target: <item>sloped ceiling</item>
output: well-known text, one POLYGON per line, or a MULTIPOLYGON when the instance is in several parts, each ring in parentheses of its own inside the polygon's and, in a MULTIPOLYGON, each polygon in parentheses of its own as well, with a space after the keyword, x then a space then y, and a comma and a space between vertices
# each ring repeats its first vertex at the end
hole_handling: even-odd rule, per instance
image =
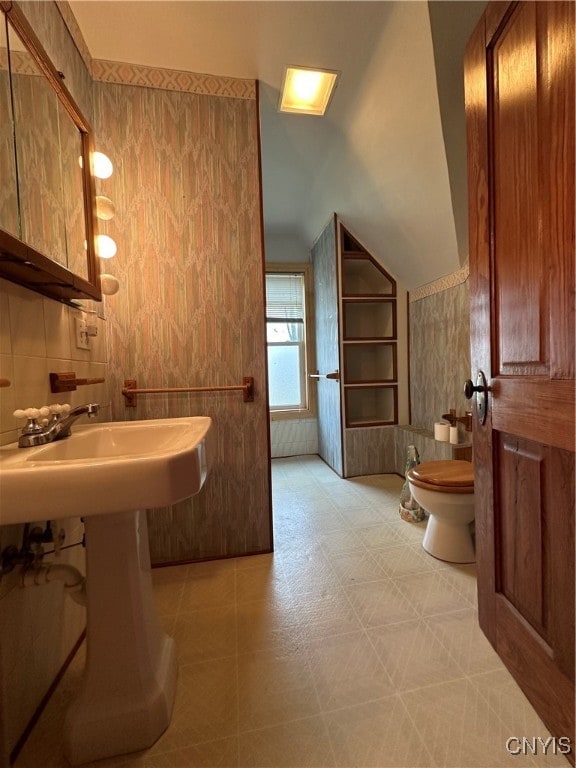
POLYGON ((409 289, 456 270, 466 258, 461 202, 463 165, 463 105, 461 73, 446 61, 447 39, 454 50, 462 50, 483 3, 446 1, 432 18, 436 31, 437 56, 444 59, 437 88, 434 42, 427 2, 302 2, 148 1, 72 0, 70 4, 94 58, 260 80, 264 213, 267 248, 279 240, 290 241, 308 250, 333 212, 337 212, 357 238, 409 289), (285 64, 297 64, 341 70, 341 79, 327 115, 323 118, 277 113, 278 94, 285 64), (444 145, 445 136, 455 147, 444 145))

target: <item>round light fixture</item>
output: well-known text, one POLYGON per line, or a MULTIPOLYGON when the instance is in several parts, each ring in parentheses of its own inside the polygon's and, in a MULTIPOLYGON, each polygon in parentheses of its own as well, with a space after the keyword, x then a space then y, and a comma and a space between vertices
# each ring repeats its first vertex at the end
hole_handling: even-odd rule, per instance
POLYGON ((97 217, 101 220, 107 221, 112 219, 115 214, 115 207, 113 202, 107 196, 98 195, 96 198, 96 209, 97 217))
POLYGON ((92 167, 94 176, 100 179, 107 179, 113 174, 113 165, 110 159, 105 154, 96 151, 92 155, 92 167))
POLYGON ((108 295, 112 295, 116 294, 119 290, 119 282, 117 278, 110 274, 104 273, 100 275, 101 290, 103 294, 108 295))
POLYGON ((115 256, 117 250, 117 246, 114 240, 107 235, 98 234, 96 238, 96 248, 97 254, 100 258, 109 259, 115 256))

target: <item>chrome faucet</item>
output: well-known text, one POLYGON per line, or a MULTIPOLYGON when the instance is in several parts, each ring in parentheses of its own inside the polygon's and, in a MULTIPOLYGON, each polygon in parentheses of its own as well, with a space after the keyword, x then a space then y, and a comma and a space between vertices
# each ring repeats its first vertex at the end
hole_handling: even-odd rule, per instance
POLYGON ((78 406, 72 409, 64 415, 54 413, 48 423, 44 426, 39 425, 36 418, 30 418, 26 426, 22 431, 17 444, 22 448, 43 445, 68 437, 71 433, 71 427, 77 419, 83 415, 93 418, 98 414, 100 408, 99 404, 93 403, 78 406))

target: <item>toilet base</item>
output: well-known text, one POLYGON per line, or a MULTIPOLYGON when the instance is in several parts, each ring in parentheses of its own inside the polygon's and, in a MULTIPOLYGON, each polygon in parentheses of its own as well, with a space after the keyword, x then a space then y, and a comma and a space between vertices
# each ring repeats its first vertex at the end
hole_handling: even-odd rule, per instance
POLYGON ((439 519, 431 512, 428 522, 422 545, 428 553, 441 560, 454 563, 469 564, 476 562, 475 549, 469 524, 455 524, 445 520, 439 519))

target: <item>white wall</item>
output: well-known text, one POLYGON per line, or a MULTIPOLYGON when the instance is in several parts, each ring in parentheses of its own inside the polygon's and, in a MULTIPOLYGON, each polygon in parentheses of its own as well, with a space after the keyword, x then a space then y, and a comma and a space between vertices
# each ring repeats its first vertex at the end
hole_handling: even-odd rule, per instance
POLYGON ((281 235, 265 232, 265 255, 266 261, 276 263, 301 263, 310 261, 310 250, 302 239, 297 234, 291 234, 281 235))

